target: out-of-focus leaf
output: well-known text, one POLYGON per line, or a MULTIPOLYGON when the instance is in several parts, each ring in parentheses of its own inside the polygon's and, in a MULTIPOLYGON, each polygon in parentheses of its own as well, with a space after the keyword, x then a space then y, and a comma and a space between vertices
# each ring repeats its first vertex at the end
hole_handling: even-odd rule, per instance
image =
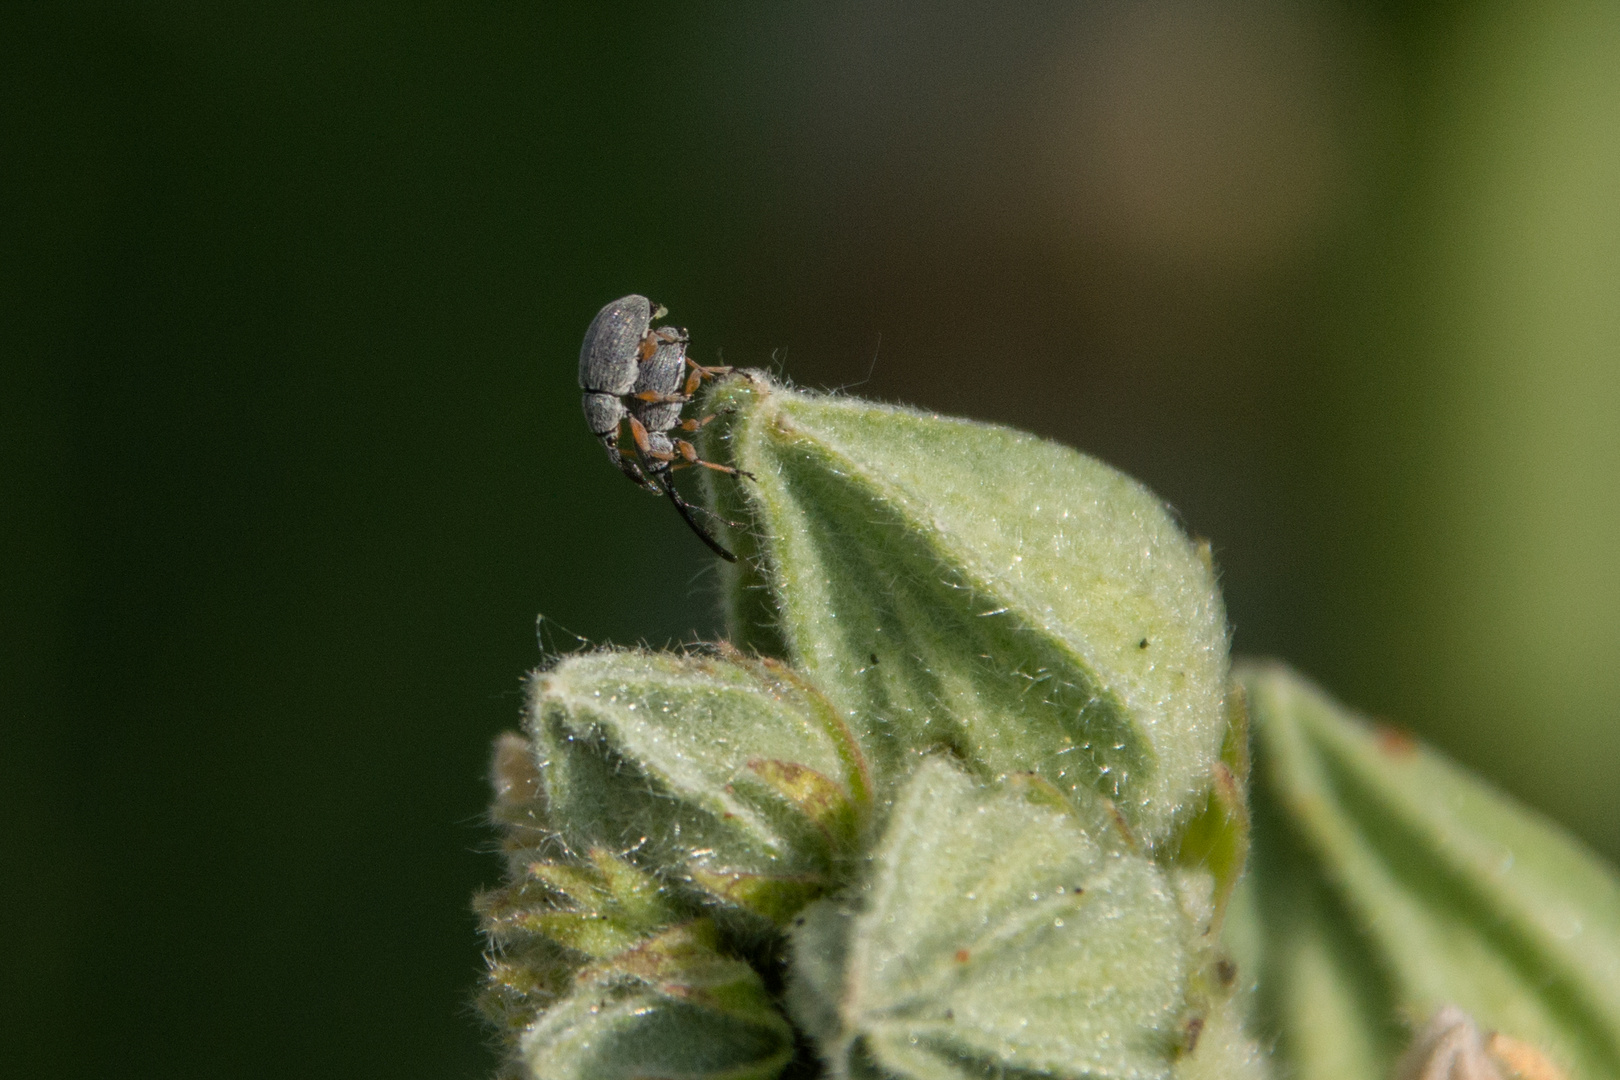
POLYGON ((1407 736, 1359 718, 1280 665, 1243 668, 1257 739, 1255 889, 1264 926, 1262 996, 1268 1021, 1280 1030, 1279 1048, 1301 1080, 1357 1080, 1385 1073, 1413 1030, 1449 1003, 1459 1006, 1485 1026, 1536 1046, 1577 1077, 1620 1077, 1620 883, 1613 871, 1552 825, 1407 736))

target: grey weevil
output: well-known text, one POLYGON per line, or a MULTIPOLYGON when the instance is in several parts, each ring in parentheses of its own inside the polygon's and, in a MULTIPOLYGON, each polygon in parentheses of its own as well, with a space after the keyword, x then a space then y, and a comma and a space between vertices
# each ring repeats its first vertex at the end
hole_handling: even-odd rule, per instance
POLYGON ((694 519, 692 506, 681 497, 672 482, 673 471, 698 465, 733 476, 753 478, 750 473, 701 459, 690 441, 669 435, 673 431, 694 432, 714 417, 682 421, 680 413, 704 379, 731 373, 730 367, 702 367, 686 356, 687 333, 673 326, 653 327, 652 322, 667 315, 667 310, 638 295, 629 295, 605 305, 591 322, 580 349, 579 376, 583 408, 589 429, 601 440, 609 457, 625 476, 645 489, 666 495, 689 527, 712 551, 731 562, 737 557, 721 545, 694 519), (629 431, 630 445, 620 446, 621 431, 629 431))

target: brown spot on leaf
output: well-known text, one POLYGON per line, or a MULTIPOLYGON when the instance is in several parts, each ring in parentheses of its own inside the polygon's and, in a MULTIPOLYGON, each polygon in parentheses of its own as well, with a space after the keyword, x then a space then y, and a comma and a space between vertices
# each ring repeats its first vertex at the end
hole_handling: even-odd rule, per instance
POLYGON ((1418 744, 1416 737, 1410 732, 1386 723, 1378 723, 1375 729, 1379 748, 1386 754, 1393 757, 1407 757, 1416 751, 1418 744))

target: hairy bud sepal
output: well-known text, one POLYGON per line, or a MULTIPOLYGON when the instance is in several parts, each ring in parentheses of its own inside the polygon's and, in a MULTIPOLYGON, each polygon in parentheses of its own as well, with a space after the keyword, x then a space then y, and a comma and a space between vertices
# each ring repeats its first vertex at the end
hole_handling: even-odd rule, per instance
POLYGON ((561 840, 572 849, 608 848, 732 913, 779 926, 807 902, 839 885, 847 874, 870 801, 865 759, 842 720, 813 687, 777 662, 746 660, 734 653, 710 656, 608 651, 570 657, 533 678, 530 729, 544 771, 549 814, 561 840))
POLYGON ((1193 936, 1168 874, 1119 835, 1103 810, 1085 816, 1047 782, 1034 778, 985 786, 941 758, 926 760, 902 788, 864 878, 851 893, 810 906, 793 932, 794 980, 788 1000, 797 1020, 818 1039, 831 1077, 890 1076, 912 1080, 996 1074, 999 1069, 1055 1078, 1166 1076, 1184 1048, 1193 936))
POLYGON ((694 1080, 772 1080, 793 1056, 793 1030, 772 1004, 757 973, 746 963, 718 952, 713 925, 701 920, 664 931, 636 947, 579 973, 570 995, 547 1010, 521 1037, 520 1054, 533 1076, 553 1080, 640 1080, 654 1076, 677 1076, 694 1080))
POLYGON ((706 429, 708 451, 753 474, 751 482, 709 481, 721 517, 742 524, 725 535, 741 561, 727 572, 728 627, 736 644, 789 660, 820 687, 856 731, 885 793, 905 779, 919 753, 947 750, 985 779, 1033 770, 1069 794, 1086 788, 1114 801, 1144 845, 1157 849, 1203 803, 1226 731, 1227 627, 1207 553, 1185 536, 1159 498, 1130 478, 1071 449, 1005 428, 847 398, 792 392, 757 374, 720 384, 706 402, 719 418, 706 429))

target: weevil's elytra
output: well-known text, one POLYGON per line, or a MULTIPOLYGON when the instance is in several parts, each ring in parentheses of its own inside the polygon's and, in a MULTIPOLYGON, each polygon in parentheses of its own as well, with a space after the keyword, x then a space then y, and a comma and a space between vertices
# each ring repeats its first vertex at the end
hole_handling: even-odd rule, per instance
POLYGON ((606 305, 591 322, 581 347, 579 367, 579 382, 583 391, 618 396, 630 392, 638 374, 638 352, 653 317, 653 306, 647 298, 632 294, 606 305))
POLYGON ((667 432, 681 424, 680 415, 687 399, 681 392, 686 373, 686 339, 684 335, 655 341, 651 357, 640 364, 637 378, 630 390, 630 400, 626 408, 651 432, 667 432))
POLYGON ((601 440, 610 459, 633 483, 668 497, 685 522, 712 551, 731 562, 737 557, 718 543, 695 519, 692 506, 674 489, 673 472, 698 465, 737 477, 752 476, 734 468, 701 459, 691 441, 670 435, 673 431, 694 432, 714 417, 683 421, 680 414, 704 380, 731 372, 729 367, 702 367, 686 356, 688 337, 683 329, 650 325, 668 312, 641 295, 629 295, 604 306, 590 324, 581 347, 579 373, 583 409, 589 430, 601 440))

